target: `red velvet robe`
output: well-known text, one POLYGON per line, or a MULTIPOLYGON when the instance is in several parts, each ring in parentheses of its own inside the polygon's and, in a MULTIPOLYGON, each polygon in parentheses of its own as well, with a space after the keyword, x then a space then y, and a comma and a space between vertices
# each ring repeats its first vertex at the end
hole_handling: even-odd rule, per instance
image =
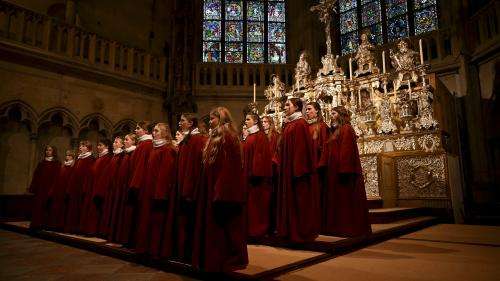
POLYGON ((280 181, 277 193, 277 211, 276 228, 278 236, 283 238, 289 241, 298 243, 312 241, 317 237, 319 229, 317 221, 319 217, 315 208, 310 208, 316 203, 315 198, 317 186, 316 171, 316 166, 312 143, 312 139, 310 135, 307 122, 302 118, 286 123, 283 130, 280 146, 280 181))
POLYGON ((52 161, 48 161, 44 159, 37 166, 34 172, 31 184, 30 183, 29 191, 34 194, 34 198, 30 228, 35 229, 45 228, 49 222, 49 216, 48 195, 59 173, 61 164, 58 160, 52 161))
POLYGON ((128 198, 128 185, 132 172, 131 167, 131 163, 134 158, 135 151, 124 152, 123 158, 119 166, 116 177, 116 200, 112 209, 112 213, 110 221, 110 232, 108 236, 108 240, 120 244, 129 245, 131 242, 133 223, 132 217, 133 219, 134 210, 133 205, 128 204, 127 200, 128 198))
POLYGON ((188 261, 191 257, 191 253, 192 249, 195 219, 195 212, 197 193, 201 178, 202 166, 203 150, 207 141, 207 137, 201 134, 189 135, 189 138, 179 144, 178 163, 178 195, 179 201, 177 211, 177 252, 178 256, 181 260, 188 261))
POLYGON ((67 209, 67 205, 66 190, 68 187, 69 181, 74 168, 73 165, 67 166, 63 164, 60 169, 60 171, 54 184, 49 196, 50 196, 52 202, 50 206, 50 211, 49 228, 57 231, 61 231, 64 229, 65 221, 65 216, 67 209))
POLYGON ((230 271, 243 268, 248 264, 246 221, 245 203, 247 196, 243 179, 243 172, 241 164, 241 152, 238 137, 229 133, 225 133, 213 163, 203 163, 203 177, 198 194, 197 211, 192 263, 194 267, 203 269, 208 272, 217 272, 230 271))
POLYGON ((273 231, 276 229, 276 219, 277 197, 277 193, 279 181, 279 149, 280 138, 281 138, 280 134, 276 132, 273 132, 267 135, 269 140, 270 150, 272 157, 272 167, 273 171, 272 184, 273 190, 272 188, 270 207, 270 230, 273 231))
POLYGON ((85 191, 90 189, 92 185, 92 166, 94 162, 94 158, 90 156, 88 157, 76 160, 72 174, 71 174, 66 194, 68 201, 68 206, 64 231, 70 233, 80 233, 81 229, 81 218, 85 195, 85 191))
POLYGON ((146 253, 153 258, 168 258, 172 256, 173 252, 174 239, 173 235, 174 217, 174 211, 176 195, 177 151, 171 144, 166 144, 160 147, 154 147, 150 154, 148 164, 148 168, 144 184, 141 188, 140 201, 140 209, 138 225, 136 248, 136 252, 140 254, 146 253))
MULTIPOLYGON (((314 161, 317 167, 321 158, 323 148, 328 140, 328 127, 324 121, 318 121, 309 125, 309 131, 312 138, 312 147, 314 154, 314 161)), ((329 204, 322 195, 324 194, 324 190, 325 182, 323 178, 315 177, 312 179, 317 180, 318 189, 315 189, 316 194, 314 196, 316 202, 314 206, 315 212, 318 216, 316 220, 318 232, 323 229, 322 224, 321 214, 323 213, 322 210, 329 204)))
POLYGON ((259 131, 248 135, 243 144, 242 156, 245 181, 247 185, 248 197, 247 212, 248 210, 248 235, 251 237, 261 237, 268 233, 270 225, 270 204, 272 188, 272 156, 270 150, 269 142, 267 137, 263 131, 259 131))
POLYGON ((124 230, 123 234, 127 237, 121 237, 126 239, 125 247, 135 247, 139 213, 140 209, 139 201, 140 190, 144 185, 148 168, 148 162, 150 154, 153 148, 152 140, 143 140, 145 141, 140 141, 130 160, 129 167, 130 172, 126 189, 126 196, 123 222, 124 226, 129 228, 124 230))
POLYGON ((101 197, 103 202, 102 203, 102 214, 98 229, 98 236, 103 237, 108 237, 110 233, 111 224, 111 220, 113 207, 118 199, 117 194, 118 180, 117 176, 121 162, 123 158, 124 153, 114 154, 113 155, 105 172, 104 172, 106 183, 102 186, 106 189, 101 189, 95 190, 94 197, 101 197))
POLYGON ((94 163, 91 174, 92 180, 92 184, 90 188, 85 191, 84 206, 84 210, 87 210, 81 215, 82 231, 83 233, 90 236, 97 236, 98 232, 98 228, 102 216, 103 208, 102 201, 96 201, 102 200, 102 196, 106 190, 108 181, 107 168, 111 160, 111 156, 109 153, 105 155, 97 158, 94 163), (101 198, 97 200, 96 196, 101 198))
POLYGON ((325 147, 320 164, 325 170, 328 184, 325 195, 327 203, 324 215, 324 230, 326 234, 345 237, 343 236, 351 237, 371 234, 371 227, 369 219, 366 195, 361 166, 354 128, 347 124, 339 128, 339 134, 329 141, 325 147))

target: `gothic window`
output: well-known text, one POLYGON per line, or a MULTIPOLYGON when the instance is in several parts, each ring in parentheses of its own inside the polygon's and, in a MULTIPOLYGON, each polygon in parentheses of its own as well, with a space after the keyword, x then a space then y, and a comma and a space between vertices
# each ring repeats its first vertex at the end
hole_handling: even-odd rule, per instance
POLYGON ((357 49, 359 37, 362 32, 368 31, 369 33, 371 42, 375 44, 381 44, 395 41, 401 38, 424 33, 437 29, 438 25, 437 4, 437 0, 339 0, 339 24, 340 44, 342 55, 352 53, 357 49))
POLYGON ((250 63, 286 63, 286 2, 282 0, 203 0, 203 35, 202 58, 203 62, 250 63))

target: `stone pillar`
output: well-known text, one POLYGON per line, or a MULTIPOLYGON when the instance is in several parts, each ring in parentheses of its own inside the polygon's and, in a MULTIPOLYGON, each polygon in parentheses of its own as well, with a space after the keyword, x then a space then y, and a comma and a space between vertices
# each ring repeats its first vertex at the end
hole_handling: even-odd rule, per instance
POLYGON ((65 18, 67 23, 73 25, 75 24, 76 12, 76 1, 74 0, 68 0, 66 1, 66 5, 65 18))
POLYGON ((36 156, 37 154, 37 147, 38 135, 35 133, 31 133, 30 136, 30 152, 29 165, 28 176, 29 174, 28 186, 26 186, 26 193, 29 193, 29 184, 31 183, 31 179, 32 177, 37 164, 37 160, 38 160, 36 156))

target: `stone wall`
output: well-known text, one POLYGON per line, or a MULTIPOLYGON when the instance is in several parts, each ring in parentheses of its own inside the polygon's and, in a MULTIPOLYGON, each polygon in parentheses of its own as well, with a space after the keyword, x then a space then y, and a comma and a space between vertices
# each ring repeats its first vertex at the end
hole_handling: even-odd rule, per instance
POLYGON ((0 61, 0 137, 2 141, 0 145, 0 194, 16 194, 25 192, 29 184, 31 174, 42 156, 44 144, 54 145, 59 151, 61 161, 65 150, 74 147, 80 138, 89 138, 95 143, 100 136, 108 138, 134 129, 135 120, 145 120, 166 121, 166 115, 162 108, 162 98, 160 93, 154 94, 110 86, 36 68, 0 61))

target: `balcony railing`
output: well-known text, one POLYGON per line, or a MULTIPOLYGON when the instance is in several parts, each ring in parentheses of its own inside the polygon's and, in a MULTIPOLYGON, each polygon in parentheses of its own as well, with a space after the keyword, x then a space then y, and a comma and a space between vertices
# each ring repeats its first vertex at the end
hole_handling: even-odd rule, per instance
POLYGON ((13 47, 20 47, 24 49, 32 50, 38 53, 47 54, 70 62, 88 66, 127 78, 154 84, 150 86, 165 87, 166 58, 153 55, 145 51, 109 39, 103 38, 96 34, 65 23, 55 18, 40 14, 15 5, 0 1, 0 43, 13 47))

